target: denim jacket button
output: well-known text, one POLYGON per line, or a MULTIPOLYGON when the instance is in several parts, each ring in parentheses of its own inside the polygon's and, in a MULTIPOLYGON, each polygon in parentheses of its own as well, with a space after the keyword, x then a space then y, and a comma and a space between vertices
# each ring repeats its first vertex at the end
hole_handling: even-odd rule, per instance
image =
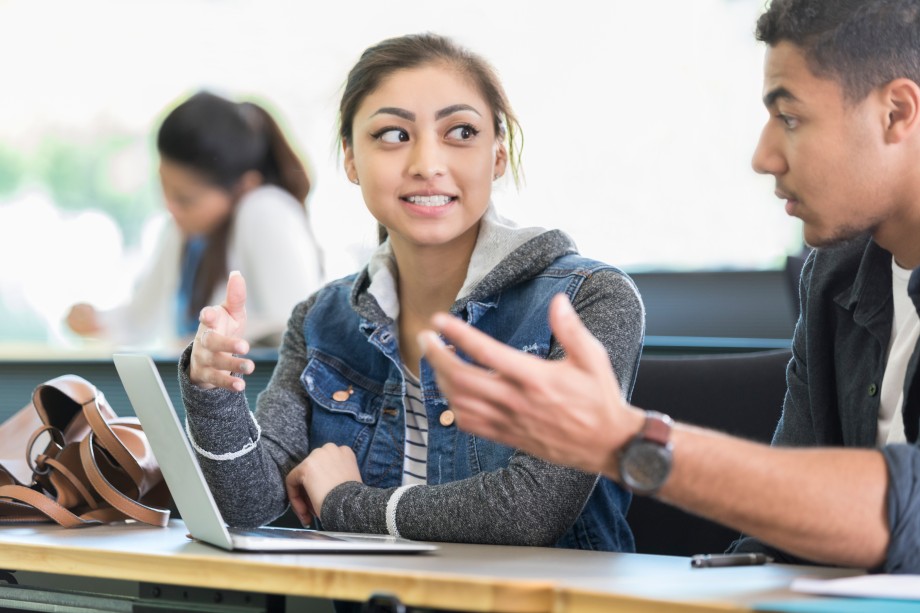
POLYGON ((349 399, 353 392, 353 388, 350 386, 347 390, 338 390, 332 394, 332 399, 337 402, 344 402, 349 399))
POLYGON ((439 421, 442 426, 447 427, 451 426, 455 420, 455 413, 449 409, 444 411, 440 414, 439 421))

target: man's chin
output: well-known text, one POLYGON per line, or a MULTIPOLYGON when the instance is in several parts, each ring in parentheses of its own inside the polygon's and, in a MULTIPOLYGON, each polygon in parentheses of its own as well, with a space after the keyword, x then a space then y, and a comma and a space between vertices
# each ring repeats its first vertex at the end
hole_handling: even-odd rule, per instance
POLYGON ((811 248, 826 248, 836 246, 873 232, 875 228, 859 228, 849 227, 837 228, 827 231, 821 231, 810 228, 806 225, 804 231, 804 241, 807 246, 811 248))

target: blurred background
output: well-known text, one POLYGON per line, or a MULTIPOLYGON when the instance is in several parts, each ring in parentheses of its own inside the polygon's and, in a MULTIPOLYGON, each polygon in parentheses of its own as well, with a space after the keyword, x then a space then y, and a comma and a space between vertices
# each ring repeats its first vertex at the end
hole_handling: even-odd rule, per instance
POLYGON ((586 256, 613 263, 634 274, 782 270, 787 256, 802 250, 801 230, 772 195, 773 181, 750 170, 750 159, 766 114, 760 101, 763 49, 752 36, 764 0, 670 0, 540 3, 524 0, 471 0, 457 4, 414 0, 327 2, 231 0, 37 2, 0 0, 0 55, 5 58, 0 103, 0 340, 10 352, 26 354, 34 348, 84 349, 86 342, 65 330, 62 320, 70 304, 86 300, 104 308, 124 301, 164 214, 153 135, 164 114, 181 98, 202 88, 233 98, 248 97, 272 110, 315 172, 308 208, 330 280, 357 270, 376 243, 375 224, 343 172, 335 142, 337 105, 345 75, 365 47, 391 36, 426 30, 447 34, 493 62, 524 127, 524 183, 519 190, 506 177, 493 196, 501 212, 522 224, 561 228, 570 234, 586 256))

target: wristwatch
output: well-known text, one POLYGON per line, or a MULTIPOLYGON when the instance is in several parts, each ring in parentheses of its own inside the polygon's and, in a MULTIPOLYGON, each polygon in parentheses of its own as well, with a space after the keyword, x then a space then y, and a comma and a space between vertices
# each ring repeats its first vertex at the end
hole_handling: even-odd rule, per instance
POLYGON ((642 495, 651 495, 657 492, 664 484, 672 469, 672 443, 670 439, 673 422, 669 416, 653 411, 647 411, 645 421, 641 431, 623 447, 619 455, 619 467, 622 484, 630 491, 642 495))

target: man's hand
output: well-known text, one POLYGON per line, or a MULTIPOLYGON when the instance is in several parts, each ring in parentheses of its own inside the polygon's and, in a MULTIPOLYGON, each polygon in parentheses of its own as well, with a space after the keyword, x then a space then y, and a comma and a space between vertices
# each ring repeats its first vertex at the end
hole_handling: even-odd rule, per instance
POLYGON ((418 336, 424 354, 435 371, 439 386, 456 414, 458 426, 474 434, 498 441, 555 463, 571 466, 590 472, 611 472, 616 451, 641 428, 645 415, 624 401, 604 347, 586 329, 564 295, 558 295, 551 302, 549 317, 553 333, 566 351, 567 359, 559 361, 546 361, 509 347, 472 328, 457 318, 440 313, 433 318, 433 326, 450 342, 469 356, 478 366, 464 362, 445 347, 436 334, 427 330, 418 336))
POLYGON ((249 350, 249 344, 241 338, 246 322, 245 302, 246 298, 246 287, 244 279, 237 270, 229 274, 225 300, 221 305, 205 307, 200 314, 200 323, 194 342, 191 355, 189 376, 192 382, 203 389, 211 389, 219 387, 239 392, 245 390, 245 381, 236 374, 250 374, 254 369, 254 363, 250 360, 236 356, 246 354, 249 350))

